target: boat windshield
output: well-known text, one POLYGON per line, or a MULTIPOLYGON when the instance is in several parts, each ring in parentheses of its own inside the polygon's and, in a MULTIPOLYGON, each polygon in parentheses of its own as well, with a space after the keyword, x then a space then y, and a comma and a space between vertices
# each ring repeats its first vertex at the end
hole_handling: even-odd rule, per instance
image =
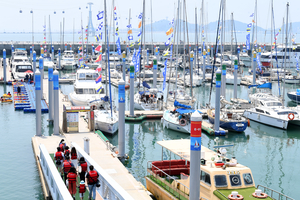
POLYGON ((265 104, 268 106, 282 106, 282 103, 280 102, 269 102, 265 104))
POLYGON ((76 94, 96 94, 96 90, 92 88, 77 88, 76 90, 76 94))
POLYGON ((16 71, 19 72, 26 72, 28 70, 32 70, 32 66, 28 65, 21 65, 17 66, 17 67, 16 71))
POLYGON ((276 113, 279 115, 288 115, 289 113, 293 113, 295 115, 299 114, 297 112, 289 111, 284 111, 276 113))
POLYGON ((79 79, 77 80, 94 80, 99 77, 98 73, 79 73, 77 78, 79 79))
POLYGON ((227 184, 227 180, 225 175, 216 175, 214 176, 215 182, 215 186, 218 187, 225 187, 229 186, 227 184))
POLYGON ((25 59, 14 59, 13 62, 17 63, 22 62, 24 61, 22 60, 27 61, 27 58, 23 58, 25 59))

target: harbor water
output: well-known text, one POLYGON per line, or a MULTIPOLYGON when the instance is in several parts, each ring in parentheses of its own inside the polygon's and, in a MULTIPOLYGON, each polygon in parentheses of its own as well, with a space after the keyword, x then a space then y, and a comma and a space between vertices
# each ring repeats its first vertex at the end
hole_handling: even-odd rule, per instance
MULTIPOLYGON (((298 159, 298 155, 300 148, 300 131, 299 127, 290 126, 288 130, 283 130, 271 127, 251 121, 251 125, 247 128, 245 132, 240 134, 229 132, 227 136, 220 137, 220 144, 235 144, 228 149, 227 157, 235 156, 239 162, 249 167, 252 171, 256 185, 260 184, 276 190, 280 192, 296 199, 300 196, 299 185, 300 176, 299 171, 300 159, 298 159)), ((39 176, 31 144, 31 137, 35 135, 35 114, 24 114, 23 111, 14 111, 13 104, 0 103, 0 125, 1 129, 0 134, 1 139, 0 144, 0 151, 2 160, 0 168, 1 174, 0 185, 1 183, 0 195, 0 199, 44 199, 39 176)), ((128 162, 124 164, 137 180, 145 184, 144 176, 147 176, 147 162, 155 160, 168 159, 170 155, 169 152, 164 151, 162 155, 162 148, 156 144, 157 141, 175 139, 189 139, 189 135, 165 129, 159 120, 145 121, 136 124, 126 123, 125 127, 126 133, 126 152, 130 157, 128 162)), ((198 108, 209 103, 210 84, 205 84, 207 85, 192 89, 197 100, 196 107, 198 108)), ((52 134, 52 127, 49 127, 47 120, 49 114, 42 114, 42 126, 43 134, 47 136, 52 134)), ((215 137, 202 133, 202 144, 210 149, 213 149, 215 137)), ((247 99, 248 94, 246 86, 238 86, 238 97, 247 99)), ((73 91, 73 85, 59 85, 64 94, 68 94, 73 91)), ((118 133, 112 136, 108 135, 106 136, 113 145, 118 146, 118 133)), ((8 86, 0 85, 0 94, 12 92, 12 86, 8 86)), ((233 97, 233 86, 226 86, 226 99, 233 97)), ((112 94, 116 107, 117 105, 118 89, 112 86, 112 94)), ((286 85, 286 92, 293 91, 300 85, 286 85)), ((278 95, 278 86, 277 82, 273 82, 273 94, 278 95)), ((129 89, 126 92, 126 110, 129 110, 129 89)), ((286 105, 295 106, 295 104, 286 97, 286 105)), ((211 104, 214 107, 214 85, 213 85, 211 104)), ((190 92, 190 87, 185 89, 190 92)), ((161 82, 159 88, 163 88, 161 82)), ((173 85, 169 88, 173 89, 173 85)))

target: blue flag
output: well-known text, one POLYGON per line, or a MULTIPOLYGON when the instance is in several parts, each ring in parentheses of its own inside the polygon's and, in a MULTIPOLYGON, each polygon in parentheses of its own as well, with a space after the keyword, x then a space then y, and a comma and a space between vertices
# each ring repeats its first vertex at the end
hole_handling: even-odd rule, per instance
POLYGON ((262 71, 260 59, 260 57, 261 56, 257 55, 257 60, 256 58, 258 66, 260 71, 262 71))
POLYGON ((246 49, 249 50, 250 50, 250 34, 247 34, 246 37, 246 49))
POLYGON ((118 55, 121 55, 121 48, 120 43, 120 39, 119 36, 116 42, 118 55))
POLYGON ((167 64, 167 59, 164 64, 163 77, 164 77, 163 86, 163 91, 165 89, 166 85, 166 78, 167 64))
POLYGON ((97 16, 97 20, 99 20, 103 19, 103 17, 104 11, 102 11, 98 13, 97 16))
POLYGON ((128 36, 128 40, 133 40, 133 36, 128 36))
POLYGON ((127 24, 127 28, 131 28, 132 26, 130 23, 128 26, 127 24))

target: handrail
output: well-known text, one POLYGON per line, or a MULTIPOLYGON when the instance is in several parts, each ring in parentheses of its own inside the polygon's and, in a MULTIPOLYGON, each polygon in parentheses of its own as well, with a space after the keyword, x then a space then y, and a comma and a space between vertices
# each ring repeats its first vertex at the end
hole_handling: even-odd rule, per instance
POLYGON ((88 166, 93 165, 95 170, 98 172, 99 176, 98 180, 100 181, 101 187, 96 189, 103 199, 118 200, 133 200, 133 198, 129 195, 127 191, 126 191, 103 169, 84 151, 81 147, 74 142, 71 142, 71 146, 75 148, 79 157, 84 157, 86 162, 87 162, 88 166))
POLYGON ((216 191, 225 198, 228 199, 230 199, 226 196, 221 192, 217 189, 216 191))
MULTIPOLYGON (((181 185, 189 191, 189 187, 188 187, 182 183, 179 182, 171 176, 166 173, 151 163, 154 161, 148 161, 147 167, 149 170, 148 165, 149 163, 151 168, 152 166, 158 170, 162 173, 167 177, 168 177, 169 180, 171 180, 171 179, 176 182, 176 186, 178 183, 181 185)), ((188 196, 190 195, 186 193, 184 188, 184 191, 180 190, 177 188, 175 189, 178 190, 184 194, 188 196)), ((180 197, 180 193, 178 191, 178 193, 180 197)))
POLYGON ((273 197, 273 193, 274 193, 278 194, 278 195, 279 198, 277 199, 281 200, 283 196, 285 199, 286 200, 294 200, 294 199, 283 194, 279 192, 265 186, 259 185, 257 185, 257 190, 260 186, 261 187, 264 189, 263 193, 266 193, 266 189, 271 191, 272 193, 271 195, 268 194, 271 198, 276 199, 273 197))
POLYGON ((49 154, 43 143, 39 147, 40 151, 40 155, 39 159, 43 173, 44 177, 46 181, 51 194, 53 200, 60 200, 62 199, 67 200, 71 200, 73 199, 67 188, 64 183, 49 154))

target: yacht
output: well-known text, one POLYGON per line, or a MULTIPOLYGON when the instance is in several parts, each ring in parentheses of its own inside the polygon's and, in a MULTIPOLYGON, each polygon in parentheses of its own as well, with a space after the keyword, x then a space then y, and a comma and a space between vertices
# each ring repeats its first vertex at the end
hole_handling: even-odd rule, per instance
POLYGON ((300 126, 300 120, 298 112, 295 111, 289 108, 283 106, 281 102, 279 100, 266 98, 266 99, 261 98, 258 101, 259 106, 245 110, 243 116, 251 120, 256 121, 260 123, 279 128, 283 129, 287 129, 289 124, 297 125, 300 126))
POLYGON ((26 76, 26 74, 34 76, 33 75, 33 69, 32 65, 28 60, 28 58, 26 62, 25 60, 18 62, 16 62, 18 60, 16 56, 14 60, 16 60, 15 61, 12 66, 12 68, 11 73, 13 78, 18 81, 20 80, 24 80, 26 76))
POLYGON ((64 52, 62 56, 61 64, 61 68, 65 70, 72 70, 77 68, 77 63, 75 61, 74 55, 72 50, 68 50, 64 51, 64 52))
POLYGON ((110 134, 114 134, 118 129, 118 113, 115 108, 111 111, 110 108, 109 104, 107 101, 105 104, 101 105, 100 106, 97 110, 94 110, 95 116, 95 129, 97 129, 103 132, 109 133, 110 134))
POLYGON ((48 67, 51 66, 52 66, 54 70, 56 67, 56 66, 52 60, 51 59, 50 55, 47 56, 45 56, 44 59, 44 70, 48 71, 48 67))
POLYGON ((274 199, 280 196, 290 200, 293 199, 274 190, 271 190, 261 185, 256 186, 252 172, 250 168, 238 162, 239 161, 235 157, 227 158, 226 156, 227 152, 226 148, 232 147, 234 145, 226 145, 214 146, 214 150, 211 150, 201 145, 201 140, 193 139, 165 140, 156 142, 162 147, 162 152, 170 151, 170 159, 166 160, 162 159, 153 161, 148 161, 147 166, 146 187, 157 200, 190 199, 190 181, 191 149, 201 149, 201 158, 199 167, 200 175, 199 179, 200 183, 199 194, 200 199, 207 200, 219 200, 230 199, 234 200, 251 199, 259 199, 263 198, 270 199, 274 199))
POLYGON ((104 89, 102 89, 101 94, 97 94, 96 90, 97 86, 96 82, 95 81, 99 76, 99 74, 92 69, 83 68, 85 69, 78 69, 76 73, 76 79, 74 85, 74 91, 71 93, 69 95, 71 101, 74 106, 94 106, 97 108, 99 108, 103 102, 101 99, 105 96, 104 91, 104 89))
POLYGON ((242 51, 239 55, 240 62, 241 61, 242 61, 246 67, 251 67, 251 57, 247 54, 249 53, 243 52, 242 51))
MULTIPOLYGON (((134 95, 134 108, 138 110, 161 110, 163 101, 162 99, 163 97, 162 93, 161 93, 155 88, 146 87, 149 89, 144 91, 139 91, 138 93, 134 95)), ((143 82, 143 86, 145 87, 145 82, 143 82)))

